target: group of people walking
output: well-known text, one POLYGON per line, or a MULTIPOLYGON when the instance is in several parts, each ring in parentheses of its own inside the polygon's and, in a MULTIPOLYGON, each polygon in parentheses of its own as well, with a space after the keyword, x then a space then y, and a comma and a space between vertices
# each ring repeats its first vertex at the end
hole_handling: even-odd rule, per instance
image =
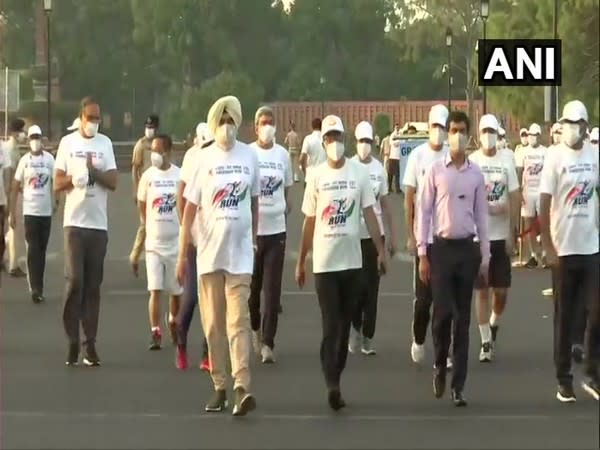
MULTIPOLYGON (((433 394, 438 398, 445 396, 447 372, 452 371, 451 398, 455 406, 465 406, 471 303, 474 289, 481 337, 480 362, 490 362, 495 356, 499 328, 511 281, 511 253, 518 227, 522 199, 521 185, 528 182, 525 205, 533 194, 531 176, 540 176, 538 188, 542 243, 547 264, 553 268, 555 303, 555 359, 558 383, 557 398, 564 402, 575 401, 570 365, 576 305, 586 304, 584 389, 599 400, 600 317, 598 195, 600 184, 597 147, 585 140, 589 117, 582 102, 568 102, 560 119, 561 141, 544 152, 540 173, 531 168, 539 150, 520 158, 506 147, 502 128, 493 114, 484 115, 479 122, 479 149, 468 156, 466 149, 471 123, 466 114, 436 104, 429 113, 429 140, 411 152, 404 177, 407 248, 415 256, 415 293, 411 355, 417 365, 424 362, 426 333, 431 322, 434 352, 433 394), (525 167, 522 184, 517 168, 525 167)), ((220 98, 208 111, 207 121, 198 125, 195 143, 186 153, 181 168, 173 164, 173 143, 169 135, 160 133, 158 116, 149 116, 144 137, 136 144, 132 163, 134 198, 141 219, 129 261, 136 276, 143 249, 145 254, 151 351, 162 348, 161 295, 170 297, 164 323, 176 350, 175 365, 182 370, 188 368, 187 337, 196 302, 199 307, 205 341, 201 367, 210 373, 215 392, 205 405, 206 412, 220 412, 228 408, 228 357, 233 377, 233 415, 242 416, 253 410, 257 403, 251 388, 250 358, 255 352, 265 364, 276 363, 276 340, 289 219, 294 210, 289 193, 295 178, 289 152, 275 142, 275 115, 268 106, 257 109, 254 119, 256 141, 248 146, 237 139, 243 110, 236 96, 220 98)), ((305 138, 298 159, 306 178, 302 204, 297 208, 304 216, 295 279, 301 289, 307 281, 307 259, 311 254, 316 293, 322 316, 321 366, 325 378, 327 403, 334 411, 345 407, 340 381, 349 352, 373 355, 379 281, 388 269, 389 258, 398 251, 398 232, 385 169, 372 153, 375 139, 371 124, 361 121, 354 131, 356 155, 348 159, 346 130, 340 117, 332 115, 313 121, 313 132, 305 138)), ((68 344, 67 366, 77 365, 82 344, 78 328, 83 328, 84 365, 101 365, 95 345, 107 238, 107 194, 117 188, 117 172, 111 140, 98 132, 101 108, 92 97, 82 101, 79 127, 61 140, 55 161, 34 143, 42 134, 38 127, 30 128, 31 154, 21 159, 13 187, 27 198, 43 175, 53 180, 54 194, 65 193, 64 233, 67 286, 63 318, 68 344)), ((39 237, 50 221, 26 219, 39 237)), ((38 211, 52 212, 53 200, 41 202, 38 211)), ((33 283, 32 296, 44 295, 33 283)), ((52 198, 52 191, 46 187, 45 198, 52 198)), ((532 125, 530 135, 540 135, 532 125)), ((41 273, 29 265, 29 273, 41 273)))

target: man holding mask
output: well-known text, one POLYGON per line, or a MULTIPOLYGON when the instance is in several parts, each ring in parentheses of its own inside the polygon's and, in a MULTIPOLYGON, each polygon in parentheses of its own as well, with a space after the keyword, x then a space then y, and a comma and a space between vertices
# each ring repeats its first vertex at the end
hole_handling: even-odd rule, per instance
POLYGON ((588 124, 588 113, 583 103, 576 100, 566 103, 561 119, 562 143, 556 146, 549 156, 543 170, 540 187, 541 197, 541 227, 542 241, 553 273, 555 306, 554 311, 554 356, 558 386, 556 396, 560 402, 576 402, 571 366, 573 334, 576 330, 582 302, 588 309, 588 314, 584 346, 585 360, 583 388, 596 400, 600 400, 600 375, 598 368, 600 357, 600 290, 599 229, 597 208, 600 179, 597 149, 583 141, 588 124))
POLYGON ((205 407, 206 412, 222 412, 227 406, 227 356, 229 352, 234 382, 234 402, 233 415, 242 416, 256 408, 256 401, 250 390, 251 329, 248 303, 254 256, 257 240, 260 177, 258 159, 255 152, 245 144, 237 140, 237 133, 242 121, 242 111, 240 102, 236 97, 229 96, 218 99, 209 111, 207 121, 210 132, 215 138, 215 144, 203 150, 198 166, 191 182, 187 184, 184 194, 187 201, 184 211, 177 266, 178 281, 183 284, 186 268, 186 258, 192 224, 198 211, 197 266, 201 289, 200 311, 204 331, 207 338, 212 380, 216 391, 205 407))
POLYGON ((449 151, 446 157, 433 163, 426 173, 418 208, 418 226, 417 249, 419 257, 419 275, 422 282, 431 285, 433 300, 432 330, 435 356, 435 363, 433 385, 436 398, 442 398, 446 385, 446 365, 452 333, 454 350, 453 355, 452 399, 455 406, 467 406, 463 394, 467 373, 472 290, 478 273, 487 280, 490 249, 488 234, 487 203, 484 179, 480 169, 468 160, 465 152, 467 144, 470 122, 465 113, 460 111, 452 111, 448 119, 448 137, 449 151), (433 241, 429 257, 426 250, 432 229, 433 241), (473 241, 476 229, 480 244, 473 241))
POLYGON ((327 386, 329 406, 336 411, 346 407, 340 389, 341 375, 346 363, 351 322, 357 306, 360 293, 362 263, 360 229, 360 213, 361 209, 369 233, 377 250, 377 265, 380 272, 385 274, 387 261, 381 233, 373 207, 375 201, 367 170, 359 163, 345 158, 343 139, 344 128, 340 118, 332 114, 323 119, 321 130, 327 161, 314 169, 308 179, 303 201, 302 210, 305 216, 302 233, 300 250, 296 268, 296 280, 300 288, 304 286, 306 278, 306 260, 308 253, 312 248, 316 290, 321 311, 323 332, 320 354, 322 368, 327 386))
MULTIPOLYGON (((405 220, 408 237, 407 246, 409 253, 415 257, 414 270, 414 291, 412 331, 413 337, 411 348, 411 356, 414 362, 419 364, 423 362, 425 357, 425 341, 430 318, 430 310, 433 299, 430 285, 421 282, 418 271, 419 258, 416 251, 416 228, 420 193, 423 187, 425 173, 434 162, 442 160, 446 157, 448 149, 444 144, 448 114, 446 106, 439 104, 431 108, 428 121, 429 127, 429 135, 428 142, 418 146, 409 155, 403 181, 405 188, 405 197, 404 202, 405 220)), ((430 233, 427 246, 427 251, 429 254, 434 235, 430 233)), ((451 366, 450 358, 446 365, 451 366)))

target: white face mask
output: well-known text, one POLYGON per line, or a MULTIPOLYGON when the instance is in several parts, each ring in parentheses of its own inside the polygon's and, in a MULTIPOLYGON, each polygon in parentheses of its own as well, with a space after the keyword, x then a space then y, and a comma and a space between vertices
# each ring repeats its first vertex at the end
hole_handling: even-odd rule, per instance
POLYGON ((229 124, 223 124, 218 127, 215 134, 215 141, 222 149, 226 150, 230 150, 235 145, 236 137, 236 129, 235 125, 229 124))
POLYGON ((360 142, 358 143, 357 144, 357 153, 360 159, 364 160, 370 155, 371 151, 371 144, 364 142, 360 142))
POLYGON ((273 142, 276 133, 276 129, 274 126, 270 125, 264 125, 258 128, 258 136, 259 140, 263 143, 269 144, 273 142))
POLYGON ((152 139, 155 135, 155 129, 151 128, 146 128, 145 131, 145 137, 148 139, 152 139))
POLYGON ((538 136, 536 135, 530 135, 527 137, 528 143, 531 147, 536 147, 538 144, 538 136))
POLYGON ((496 145, 497 140, 497 136, 496 134, 488 133, 484 133, 480 135, 480 139, 481 147, 484 149, 491 149, 495 147, 496 145))
POLYGON ((99 127, 99 123, 91 122, 87 122, 83 129, 84 134, 88 137, 92 138, 95 137, 98 132, 99 127))
POLYGON ((456 133, 449 135, 448 140, 450 151, 455 152, 464 152, 466 148, 467 142, 467 136, 462 133, 456 133))
POLYGON ((29 144, 32 152, 37 153, 42 149, 42 144, 41 140, 37 139, 33 139, 35 140, 30 140, 29 144))
POLYGON ((563 143, 568 146, 571 147, 578 143, 581 138, 581 129, 579 124, 573 123, 562 123, 562 133, 561 135, 563 143))
POLYGON ((329 159, 335 162, 339 161, 343 157, 345 149, 343 143, 335 141, 330 143, 326 144, 326 152, 328 159, 329 159))
POLYGON ((433 127, 429 132, 429 140, 430 144, 434 146, 438 146, 442 144, 444 140, 445 136, 445 131, 442 129, 438 127, 433 127))
POLYGON ((162 167, 164 160, 162 155, 158 153, 154 152, 152 152, 150 156, 151 156, 151 163, 154 167, 158 168, 162 167))

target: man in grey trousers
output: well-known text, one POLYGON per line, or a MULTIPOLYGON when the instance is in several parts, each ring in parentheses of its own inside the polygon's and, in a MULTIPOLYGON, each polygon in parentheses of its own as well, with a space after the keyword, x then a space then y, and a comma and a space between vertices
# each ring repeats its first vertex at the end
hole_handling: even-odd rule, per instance
POLYGON ((106 136, 98 133, 100 118, 100 106, 93 98, 87 97, 82 100, 80 114, 81 123, 79 129, 62 138, 58 148, 55 166, 54 189, 56 193, 65 192, 64 222, 65 272, 67 281, 63 317, 63 322, 69 345, 66 364, 71 367, 78 364, 80 345, 79 329, 81 324, 85 337, 85 355, 83 361, 86 366, 99 366, 100 362, 95 345, 98 324, 100 301, 100 287, 103 277, 103 268, 108 239, 107 232, 107 193, 116 189, 118 174, 111 140, 106 136))

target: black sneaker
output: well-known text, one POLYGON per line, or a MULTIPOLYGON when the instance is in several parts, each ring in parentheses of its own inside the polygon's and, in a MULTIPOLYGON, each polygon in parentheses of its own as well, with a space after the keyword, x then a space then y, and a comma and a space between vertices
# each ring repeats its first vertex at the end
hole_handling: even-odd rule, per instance
POLYGON ((10 277, 17 278, 23 278, 27 276, 27 275, 20 267, 16 267, 18 268, 12 270, 8 273, 10 277))
POLYGON ((581 364, 583 362, 584 356, 584 351, 583 346, 579 344, 576 344, 572 346, 572 357, 573 361, 577 364, 581 364))
POLYGON ((100 360, 96 351, 95 346, 94 344, 88 344, 86 350, 86 354, 83 360, 83 362, 86 366, 91 367, 96 367, 100 366, 100 360))
POLYGON ((558 400, 564 403, 569 403, 576 402, 576 397, 572 385, 559 385, 557 390, 556 397, 558 400))
POLYGON ((153 351, 156 350, 160 350, 161 348, 162 336, 159 330, 156 330, 151 333, 151 338, 149 346, 149 350, 153 351))
POLYGON ((335 411, 338 411, 344 408, 346 404, 342 397, 341 393, 339 389, 331 389, 328 393, 328 402, 331 409, 335 411))
POLYGON ((462 392, 454 390, 452 390, 452 400, 453 404, 457 407, 463 407, 467 406, 467 403, 463 396, 462 392))
POLYGON ((31 295, 31 299, 34 304, 39 304, 44 302, 44 297, 40 294, 36 293, 32 293, 31 295))
POLYGON ((491 333, 492 343, 495 344, 497 339, 497 335, 499 326, 497 325, 490 326, 491 333))
POLYGON ((526 268, 537 268, 538 266, 538 262, 536 258, 535 257, 531 257, 527 262, 525 265, 526 268))
POLYGON ((600 381, 592 378, 589 378, 582 382, 582 385, 583 389, 597 401, 600 401, 600 381))
POLYGON ((226 396, 226 390, 217 390, 205 406, 205 412, 221 412, 228 407, 228 402, 226 396))
POLYGON ((482 343, 480 352, 479 361, 483 363, 487 363, 492 361, 492 346, 490 342, 485 342, 483 343, 482 343))
POLYGON ((446 383, 446 370, 435 370, 433 380, 433 388, 434 396, 438 399, 443 397, 445 391, 446 383))
POLYGON ((256 408, 256 401, 252 394, 246 392, 245 388, 239 387, 234 390, 234 394, 235 402, 233 410, 233 416, 245 416, 249 412, 256 408))
POLYGON ((67 359, 65 363, 68 366, 73 367, 78 365, 79 353, 79 344, 75 343, 76 344, 69 344, 67 359))

